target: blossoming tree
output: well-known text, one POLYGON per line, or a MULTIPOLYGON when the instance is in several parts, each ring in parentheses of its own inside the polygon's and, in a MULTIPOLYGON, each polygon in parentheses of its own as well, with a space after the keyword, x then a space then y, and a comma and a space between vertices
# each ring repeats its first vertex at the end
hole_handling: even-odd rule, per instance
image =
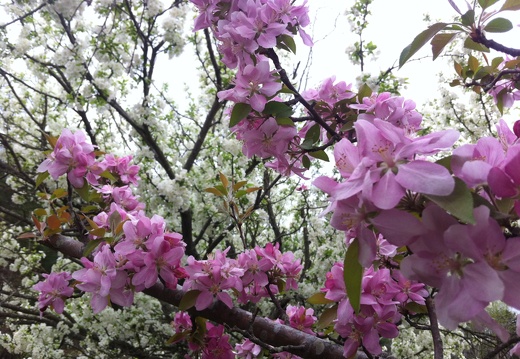
MULTIPOLYGON (((22 23, 19 36, 37 39, 16 45, 9 41, 14 34, 6 31, 4 46, 36 74, 30 82, 12 70, 0 72, 10 94, 5 100, 6 129, 1 137, 7 160, 2 162, 11 178, 10 186, 20 198, 35 189, 40 200, 29 219, 4 207, 1 211, 33 229, 18 236, 39 252, 45 245, 61 254, 24 267, 27 272, 40 265, 45 272, 21 283, 7 282, 1 293, 15 300, 9 319, 28 319, 66 330, 70 335, 59 344, 48 343, 58 355, 93 355, 87 343, 100 342, 109 355, 145 356, 150 342, 155 356, 184 355, 206 358, 252 358, 264 355, 280 358, 332 358, 382 355, 385 343, 397 337, 404 321, 430 331, 435 358, 443 358, 442 330, 454 331, 468 321, 492 330, 503 343, 492 350, 518 352, 518 339, 489 314, 491 303, 499 301, 520 309, 517 279, 520 272, 520 241, 516 224, 519 216, 518 187, 519 129, 498 121, 497 135, 454 148, 460 132, 449 129, 427 133, 413 101, 385 93, 373 93, 367 85, 357 89, 331 77, 315 88, 298 91, 289 78, 279 52, 295 53, 295 34, 309 47, 313 41, 304 29, 310 22, 305 3, 295 4, 288 0, 191 0, 198 12, 193 29, 205 34, 190 37, 206 74, 208 104, 195 104, 181 117, 167 90, 153 77, 159 54, 175 55, 182 42, 175 34, 180 27, 181 2, 136 4, 126 0, 114 2, 46 2, 12 19, 22 23), (312 185, 328 196, 326 213, 333 229, 326 230, 337 250, 320 254, 323 237, 311 234, 325 224, 311 208, 318 195, 297 180, 312 177, 312 185), (102 315, 121 316, 137 337, 116 330, 102 315), (143 91, 138 105, 121 100, 134 85, 143 91), (242 145, 243 157, 224 136, 226 123, 242 145), (39 291, 36 312, 30 295, 16 291, 17 284, 39 291), (329 156, 334 157, 334 174, 324 174, 329 156), (329 261, 327 269, 312 265, 313 257, 329 261), (300 207, 283 199, 296 190, 300 207), (74 307, 89 304, 89 315, 77 314, 74 307), (31 32, 37 23, 46 25, 44 34, 31 32), (55 117, 71 115, 71 124, 55 121, 55 117), (90 322, 106 324, 96 332, 87 327, 90 322), (82 130, 59 129, 80 122, 82 130), (15 121, 18 112, 27 115, 30 121, 15 121), (202 121, 197 120, 202 107, 208 110, 202 121), (44 159, 37 153, 49 145, 44 159), (135 302, 137 322, 131 320, 135 302), (92 41, 92 33, 104 41, 92 41), (208 51, 199 50, 203 40, 208 51), (315 289, 304 288, 314 281, 315 289), (26 161, 35 156, 42 161, 26 161)), ((479 52, 492 48, 515 57, 518 52, 486 38, 486 33, 509 31, 512 24, 496 14, 520 9, 518 0, 480 0, 465 12, 450 2, 461 18, 453 23, 436 23, 417 36, 401 55, 401 66, 431 39, 435 58, 457 34, 467 35, 467 47, 479 52)), ((501 111, 517 101, 518 59, 497 59, 484 63, 471 54, 467 65, 456 66, 460 84, 492 95, 501 111)), ((14 335, 5 334, 4 347, 22 354, 14 335)), ((14 246, 8 250, 31 252, 14 246)))

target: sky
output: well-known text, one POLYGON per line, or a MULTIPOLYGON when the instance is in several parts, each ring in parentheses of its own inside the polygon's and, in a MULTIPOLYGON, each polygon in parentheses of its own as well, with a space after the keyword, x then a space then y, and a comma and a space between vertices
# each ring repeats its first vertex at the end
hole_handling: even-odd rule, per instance
MULTIPOLYGON (((454 12, 447 0, 428 1, 424 0, 375 0, 369 8, 372 14, 368 19, 369 25, 363 34, 364 41, 371 41, 377 45, 379 55, 376 62, 368 63, 364 71, 377 73, 381 70, 385 70, 397 63, 400 53, 413 39, 416 35, 428 27, 424 20, 424 14, 428 13, 433 20, 437 19, 448 20, 454 12)), ((353 82, 360 73, 360 67, 355 65, 351 64, 346 53, 346 48, 358 40, 357 35, 353 34, 344 12, 354 4, 354 0, 332 0, 324 1, 310 0, 309 5, 311 13, 315 22, 313 28, 313 36, 315 43, 313 50, 313 63, 310 70, 313 79, 325 78, 336 74, 337 80, 343 80, 348 83, 353 82)), ((409 78, 410 82, 408 90, 403 92, 403 95, 410 94, 419 95, 420 101, 413 99, 417 102, 422 102, 427 100, 429 96, 424 91, 425 85, 429 88, 436 88, 437 82, 437 73, 447 66, 440 61, 432 62, 431 58, 406 64, 402 69, 395 72, 396 76, 409 78)), ((415 56, 418 58, 431 53, 427 46, 415 56)))

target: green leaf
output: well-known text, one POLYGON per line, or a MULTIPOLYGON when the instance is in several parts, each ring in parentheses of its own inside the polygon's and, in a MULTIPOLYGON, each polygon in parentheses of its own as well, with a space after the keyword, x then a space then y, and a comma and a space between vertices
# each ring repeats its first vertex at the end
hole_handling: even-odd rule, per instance
POLYGON ((49 272, 53 271, 52 270, 52 266, 57 262, 58 257, 58 253, 57 251, 45 246, 41 246, 40 250, 41 250, 45 253, 45 257, 41 259, 41 264, 44 269, 49 272))
POLYGON ((192 331, 191 340, 195 343, 200 346, 203 346, 205 343, 207 329, 206 325, 207 321, 205 318, 200 317, 196 317, 195 320, 195 325, 194 325, 192 331))
POLYGON ((303 164, 304 168, 309 169, 311 165, 310 158, 309 160, 308 156, 304 155, 302 158, 302 166, 303 164))
POLYGON ((462 72, 463 70, 462 65, 461 65, 457 62, 455 60, 454 65, 454 66, 456 73, 460 76, 462 76, 462 72))
POLYGON ((479 4, 482 8, 484 10, 499 1, 500 0, 478 0, 479 4))
POLYGON ((58 199, 63 197, 67 195, 68 194, 67 190, 66 190, 62 188, 58 188, 52 193, 51 197, 51 201, 53 199, 58 199))
POLYGON ((512 29, 513 25, 511 21, 507 19, 503 18, 496 18, 492 20, 484 27, 484 31, 494 33, 501 33, 506 32, 512 29))
POLYGON ((435 163, 439 164, 446 168, 451 174, 452 172, 451 165, 451 161, 452 157, 451 155, 442 158, 436 161, 435 163))
POLYGON ((329 158, 325 151, 321 150, 317 151, 315 151, 309 152, 309 155, 313 157, 324 161, 329 162, 329 158))
POLYGON ((248 193, 244 190, 239 190, 235 192, 234 197, 237 198, 237 199, 242 197, 248 193))
POLYGON ((474 80, 477 80, 482 79, 490 74, 493 70, 494 69, 490 66, 485 66, 478 69, 478 70, 473 77, 474 80))
POLYGON ((479 66, 479 62, 477 58, 471 55, 469 57, 468 64, 469 68, 474 72, 476 72, 479 66))
POLYGON ((293 37, 286 34, 280 36, 281 42, 285 44, 295 55, 296 53, 296 45, 294 40, 293 37))
POLYGON ((405 309, 411 312, 416 313, 423 314, 427 314, 428 312, 428 311, 425 305, 421 305, 417 303, 413 302, 411 302, 405 305, 405 309))
POLYGON ((33 211, 34 215, 39 216, 45 216, 47 215, 47 211, 43 208, 38 208, 33 211))
POLYGON ((470 27, 474 25, 475 21, 475 11, 471 9, 461 16, 461 21, 464 26, 470 27))
POLYGON ((481 44, 474 42, 469 36, 465 39, 464 43, 464 47, 468 49, 477 51, 482 52, 490 52, 490 50, 485 46, 481 44))
POLYGON ((461 84, 460 80, 456 79, 452 81, 449 84, 449 86, 454 87, 459 86, 461 84))
POLYGON ((88 257, 92 252, 101 242, 105 241, 105 238, 97 238, 99 239, 91 240, 86 244, 86 245, 83 251, 83 255, 84 257, 88 257))
POLYGON ((229 193, 227 188, 221 185, 217 185, 213 188, 217 189, 220 192, 226 196, 229 194, 227 193, 229 193))
POLYGON ((357 95, 359 104, 360 103, 362 103, 362 99, 366 97, 370 97, 371 96, 373 91, 372 90, 366 83, 363 83, 363 84, 360 88, 357 95))
POLYGON ((465 223, 475 224, 475 220, 473 213, 474 204, 472 195, 470 190, 464 182, 460 178, 455 178, 455 186, 454 190, 450 195, 446 196, 424 195, 429 199, 438 205, 452 215, 465 223))
POLYGON ((443 29, 449 24, 440 22, 442 23, 437 23, 432 25, 428 28, 415 37, 411 44, 406 47, 401 53, 399 61, 399 67, 401 67, 420 49, 436 34, 443 29))
POLYGON ((117 180, 112 173, 107 170, 100 174, 101 177, 111 180, 112 182, 116 182, 117 180))
POLYGON ((361 286, 363 274, 363 268, 359 262, 359 243, 357 237, 349 246, 345 255, 344 262, 344 280, 348 298, 353 308, 357 314, 360 309, 361 286))
POLYGON ((248 104, 242 103, 237 103, 233 108, 230 119, 229 127, 233 127, 239 123, 242 120, 248 116, 251 111, 252 107, 248 104))
POLYGON ((312 143, 314 143, 318 141, 320 136, 321 131, 321 127, 317 124, 315 124, 308 130, 305 136, 305 139, 308 140, 312 141, 312 143))
POLYGON ((503 114, 504 108, 504 100, 505 96, 507 93, 507 88, 505 88, 499 92, 496 96, 496 105, 500 113, 503 114))
POLYGON ((333 303, 335 302, 326 298, 325 297, 325 293, 323 292, 317 292, 307 299, 307 302, 314 305, 321 304, 326 304, 333 303))
POLYGON ((39 173, 36 179, 35 188, 39 187, 48 176, 49 178, 49 173, 48 171, 44 171, 46 172, 39 173))
POLYGON ((333 323, 333 322, 337 317, 337 309, 338 305, 337 304, 332 307, 324 310, 316 324, 317 329, 323 329, 327 327, 333 323))
POLYGON ((122 218, 120 214, 116 209, 109 217, 109 222, 111 231, 114 236, 118 233, 117 232, 118 227, 122 220, 122 218))
POLYGON ((432 47, 433 60, 435 60, 446 46, 448 44, 454 39, 457 34, 458 33, 443 33, 439 34, 436 34, 432 39, 430 43, 432 47))
POLYGON ((264 109, 262 112, 266 114, 270 114, 276 117, 288 117, 292 115, 294 113, 291 107, 281 102, 273 101, 271 101, 266 104, 264 109))
POLYGON ((504 64, 504 68, 507 69, 515 69, 519 64, 520 66, 520 59, 517 58, 517 59, 510 60, 505 62, 504 64))
POLYGON ((89 233, 90 235, 102 238, 105 236, 106 232, 105 228, 97 228, 89 231, 89 233))
POLYGON ((497 69, 500 64, 504 61, 504 58, 502 57, 495 57, 497 58, 493 58, 492 63, 491 65, 493 69, 497 69))
POLYGON ((503 5, 499 11, 515 11, 520 9, 520 0, 507 0, 503 5))
POLYGON ((80 196, 83 200, 88 202, 90 198, 90 192, 89 190, 90 188, 87 182, 85 181, 83 186, 80 188, 75 188, 75 190, 80 196))
POLYGON ((279 278, 277 281, 278 292, 281 293, 283 293, 284 292, 286 287, 286 283, 283 279, 279 278))
POLYGON ((198 290, 191 290, 187 292, 186 292, 182 298, 179 304, 179 309, 183 311, 187 310, 195 305, 196 300, 201 292, 198 290))
POLYGON ((180 332, 176 333, 168 339, 165 343, 166 345, 170 345, 184 340, 190 335, 190 332, 188 331, 182 331, 184 332, 180 332))
POLYGON ((286 126, 295 127, 295 122, 294 124, 293 120, 288 117, 278 117, 277 116, 276 121, 279 126, 286 126))

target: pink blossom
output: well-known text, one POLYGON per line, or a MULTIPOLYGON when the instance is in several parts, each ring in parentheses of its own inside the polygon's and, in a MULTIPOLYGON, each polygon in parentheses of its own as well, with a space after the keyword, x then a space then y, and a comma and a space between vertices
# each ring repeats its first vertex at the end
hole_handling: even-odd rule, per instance
POLYGON ((286 309, 286 313, 289 319, 289 323, 291 327, 312 335, 316 335, 312 329, 312 325, 316 322, 317 318, 313 315, 315 311, 311 308, 307 308, 300 306, 296 306, 288 305, 286 309))
POLYGON ((345 182, 335 185, 329 183, 330 189, 322 188, 336 200, 347 199, 361 192, 363 197, 369 200, 377 207, 381 209, 390 209, 396 206, 403 196, 407 189, 416 192, 445 196, 451 193, 455 183, 447 169, 440 165, 423 160, 413 159, 418 154, 430 155, 450 146, 457 140, 459 134, 455 131, 442 131, 414 139, 409 139, 403 130, 389 123, 375 118, 372 123, 364 120, 356 121, 355 126, 358 143, 358 154, 352 155, 346 159, 343 172, 348 176, 345 182))
POLYGON ((429 294, 425 288, 425 284, 414 281, 409 280, 403 276, 399 270, 392 270, 392 277, 396 282, 396 287, 401 291, 396 294, 394 298, 398 301, 404 305, 410 302, 414 302, 421 305, 425 305, 425 299, 429 294))
POLYGON ((396 97, 387 92, 385 92, 378 94, 373 94, 372 96, 363 98, 363 103, 356 105, 356 104, 349 106, 352 108, 366 111, 358 116, 358 120, 365 120, 372 121, 376 118, 387 121, 398 127, 405 129, 409 134, 414 133, 420 129, 420 125, 422 121, 422 116, 417 112, 415 110, 416 104, 411 100, 406 100, 402 97, 396 97))
POLYGON ((248 339, 244 339, 246 340, 241 344, 236 343, 235 347, 235 351, 238 358, 251 359, 257 358, 261 352, 262 348, 248 339))
POLYGON ((144 266, 135 274, 132 280, 132 284, 137 285, 143 285, 148 288, 155 284, 159 275, 169 288, 176 288, 177 280, 175 273, 175 269, 180 265, 180 261, 184 253, 184 248, 180 247, 171 247, 169 243, 164 238, 158 237, 154 241, 148 248, 148 251, 143 253, 143 262, 144 266))
POLYGON ((68 173, 68 178, 74 187, 78 188, 83 186, 85 177, 87 173, 87 168, 93 164, 95 160, 94 147, 90 144, 86 142, 85 134, 81 131, 76 131, 73 135, 70 130, 64 129, 57 141, 53 150, 49 155, 47 159, 42 162, 38 168, 37 172, 43 172, 48 171, 52 178, 56 180, 63 174, 68 173))
POLYGON ((202 349, 202 359, 234 359, 235 357, 231 346, 229 342, 229 335, 224 335, 224 326, 220 325, 215 326, 209 322, 206 323, 207 329, 204 346, 202 349))
POLYGON ((78 289, 92 293, 91 304, 94 313, 96 314, 102 311, 109 303, 109 298, 114 291, 118 293, 114 295, 120 303, 129 303, 131 298, 133 302, 133 295, 124 289, 128 287, 128 274, 124 271, 119 269, 117 261, 108 244, 104 244, 98 250, 92 261, 84 257, 80 260, 85 268, 77 271, 72 274, 73 278, 80 282, 77 286, 78 289))
POLYGON ((520 163, 520 145, 517 144, 510 147, 504 160, 489 170, 487 179, 490 187, 494 194, 499 197, 506 198, 516 197, 520 192, 520 177, 518 173, 518 167, 520 163))
POLYGON ((279 157, 283 157, 288 147, 289 143, 293 140, 296 135, 296 128, 289 126, 280 126, 273 117, 270 117, 259 126, 244 133, 241 138, 244 142, 243 152, 249 159, 255 155, 256 155, 262 158, 267 158, 272 156, 279 157))
POLYGON ((339 263, 335 263, 331 269, 331 271, 326 274, 326 280, 323 289, 322 287, 320 291, 325 292, 325 298, 337 302, 339 302, 347 298, 345 284, 343 274, 343 264, 339 263))
POLYGON ((478 140, 477 144, 466 144, 454 150, 452 156, 451 167, 455 175, 464 181, 469 187, 473 188, 479 185, 487 184, 488 175, 492 167, 498 167, 504 159, 505 155, 503 148, 498 140, 491 137, 485 137, 478 140))
POLYGON ((225 99, 233 101, 237 103, 249 103, 254 110, 259 112, 263 111, 268 98, 272 97, 281 89, 282 85, 272 73, 269 68, 269 61, 263 60, 254 65, 246 65, 242 71, 238 72, 235 81, 235 87, 229 90, 220 91, 218 94, 219 99, 225 99))
POLYGON ((64 300, 72 295, 74 290, 73 288, 69 286, 69 282, 72 278, 71 274, 67 272, 55 272, 48 274, 42 274, 45 280, 40 282, 33 286, 33 289, 40 292, 38 299, 38 305, 40 312, 45 311, 49 306, 57 313, 61 314, 64 309, 64 300))

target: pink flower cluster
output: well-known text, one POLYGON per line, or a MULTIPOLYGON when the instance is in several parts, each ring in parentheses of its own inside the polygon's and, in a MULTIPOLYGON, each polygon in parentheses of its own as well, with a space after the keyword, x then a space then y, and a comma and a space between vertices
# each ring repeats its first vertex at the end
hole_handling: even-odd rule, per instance
POLYGON ((197 260, 191 256, 187 259, 185 269, 189 277, 184 283, 183 290, 188 291, 199 291, 195 304, 196 310, 204 310, 213 304, 214 299, 218 299, 231 308, 233 304, 229 291, 238 293, 237 298, 239 303, 257 302, 261 299, 279 293, 279 288, 283 286, 286 290, 297 289, 297 279, 302 267, 299 260, 290 252, 283 253, 279 251, 278 246, 268 243, 265 248, 257 247, 240 254, 236 260, 226 257, 228 250, 222 251, 216 251, 212 258, 205 260, 197 260))
POLYGON ((195 353, 200 353, 202 359, 235 359, 235 355, 229 342, 230 336, 224 333, 225 329, 223 325, 215 325, 209 322, 206 322, 205 334, 202 343, 191 341, 189 343, 190 350, 195 353))
POLYGON ((291 49, 292 36, 298 32, 306 45, 312 46, 312 41, 302 28, 309 24, 308 12, 305 1, 301 6, 295 6, 291 0, 243 0, 237 1, 223 0, 191 0, 200 11, 195 23, 195 30, 210 27, 219 42, 219 51, 226 66, 230 68, 238 68, 233 87, 219 92, 218 97, 222 100, 229 100, 239 104, 249 104, 252 110, 249 120, 244 121, 236 127, 237 137, 244 141, 244 152, 249 158, 255 155, 263 158, 274 157, 271 167, 284 174, 296 173, 300 175, 306 170, 301 164, 302 153, 285 154, 291 145, 295 151, 302 152, 292 144, 299 144, 299 139, 295 138, 297 132, 295 128, 287 124, 279 125, 272 116, 262 114, 269 100, 278 101, 275 96, 282 88, 279 75, 271 69, 269 59, 265 56, 266 50, 281 45, 291 49))
POLYGON ((337 316, 334 328, 345 339, 344 350, 344 356, 348 358, 355 354, 361 344, 372 354, 379 355, 382 349, 379 343, 380 337, 389 338, 396 338, 399 332, 397 326, 401 318, 401 313, 407 304, 412 302, 423 305, 428 294, 423 284, 406 279, 398 270, 383 268, 376 270, 371 266, 363 274, 360 312, 356 313, 349 301, 345 287, 342 263, 336 263, 327 275, 325 287, 321 289, 325 294, 325 298, 338 303, 337 316))
MULTIPOLYGON (((520 237, 506 236, 489 207, 482 205, 473 209, 474 223, 462 224, 437 205, 429 204, 422 212, 420 219, 405 211, 394 209, 384 211, 370 221, 393 244, 399 246, 407 246, 412 253, 401 262, 401 269, 408 278, 418 280, 439 289, 436 297, 437 309, 440 323, 449 328, 454 328, 461 322, 476 319, 495 327, 485 309, 491 301, 501 300, 512 307, 520 308, 520 287, 515 279, 520 273, 520 237)), ((454 174, 470 188, 474 188, 491 203, 501 203, 503 213, 511 213, 513 218, 518 218, 520 205, 517 198, 520 191, 520 179, 518 175, 518 168, 520 164, 520 146, 515 135, 502 120, 497 128, 500 140, 486 137, 480 139, 477 143, 461 146, 453 152, 451 167, 454 174)), ((499 335, 503 335, 499 329, 499 335)))
POLYGON ((338 183, 335 179, 323 176, 316 178, 313 184, 329 195, 331 203, 324 213, 332 212, 331 224, 334 228, 345 231, 347 243, 353 238, 360 238, 361 244, 360 262, 367 268, 376 257, 378 237, 371 228, 370 218, 380 211, 395 208, 408 191, 440 196, 447 196, 454 190, 455 182, 450 172, 443 166, 426 160, 426 156, 434 154, 453 145, 459 135, 456 131, 450 130, 436 132, 423 136, 416 136, 414 130, 418 128, 420 123, 419 119, 411 109, 411 105, 401 99, 392 102, 384 93, 358 106, 365 110, 363 119, 358 119, 354 125, 356 141, 344 138, 333 147, 336 164, 343 181, 338 183))
POLYGON ((83 187, 85 177, 90 185, 98 185, 100 177, 102 176, 103 172, 108 171, 119 178, 122 183, 127 184, 132 183, 137 186, 138 177, 137 174, 139 166, 129 164, 133 156, 127 156, 122 158, 118 158, 112 155, 107 155, 102 161, 97 161, 93 145, 86 142, 85 134, 81 131, 73 133, 65 128, 54 146, 53 150, 37 169, 38 172, 48 172, 55 181, 63 174, 67 173, 67 178, 74 187, 79 188, 83 187))
POLYGON ((291 156, 288 152, 289 148, 296 148, 296 144, 300 142, 296 128, 292 126, 280 126, 273 117, 264 118, 260 117, 254 117, 250 115, 248 119, 239 123, 233 129, 238 139, 243 141, 243 153, 249 158, 256 156, 263 158, 275 157, 273 161, 267 164, 268 167, 274 168, 283 173, 288 171, 288 175, 291 171, 300 173, 304 171, 300 163, 290 162, 291 156))
POLYGON ((312 41, 302 28, 310 23, 305 3, 300 6, 294 6, 291 0, 190 0, 199 10, 199 15, 195 21, 194 31, 210 27, 217 38, 220 42, 219 51, 223 56, 222 60, 227 67, 234 68, 238 66, 242 68, 253 63, 257 52, 259 54, 261 48, 266 49, 276 47, 277 39, 282 35, 292 36, 298 31, 305 44, 312 47, 312 41))
POLYGON ((66 173, 72 184, 76 187, 84 186, 83 177, 87 179, 88 184, 104 198, 106 210, 102 211, 92 219, 93 230, 101 236, 90 234, 90 240, 101 242, 94 251, 93 259, 81 258, 84 268, 66 276, 62 273, 58 277, 52 274, 44 282, 37 284, 34 288, 42 292, 39 302, 40 308, 45 309, 51 304, 57 310, 63 311, 63 298, 72 293, 73 289, 64 287, 66 281, 73 278, 77 281, 76 288, 84 292, 91 293, 91 303, 94 313, 98 313, 112 302, 122 306, 129 306, 133 303, 134 293, 150 287, 160 278, 169 288, 176 288, 178 279, 186 276, 184 270, 180 267, 185 245, 180 234, 166 231, 166 226, 163 218, 155 215, 150 219, 143 213, 144 205, 138 201, 129 184, 137 185, 139 167, 131 163, 131 156, 119 158, 109 154, 100 160, 96 159, 93 150, 93 146, 86 143, 84 134, 79 131, 74 134, 65 129, 56 143, 54 150, 37 170, 48 171, 55 179, 66 173), (105 233, 112 233, 112 237, 108 237, 103 241, 105 233))
POLYGON ((62 134, 56 143, 53 150, 49 155, 47 159, 42 162, 38 168, 38 172, 43 172, 48 171, 52 178, 56 180, 62 175, 66 173, 69 180, 74 187, 82 187, 84 183, 84 179, 89 169, 95 162, 94 146, 86 142, 86 138, 83 132, 79 131, 73 134, 68 129, 64 129, 62 134))
POLYGON ((223 55, 222 60, 227 67, 239 69, 232 89, 222 91, 218 93, 219 98, 231 100, 237 103, 247 103, 256 111, 260 112, 264 110, 266 102, 276 94, 282 87, 277 78, 270 69, 269 60, 261 53, 267 49, 275 47, 282 36, 292 37, 298 30, 306 44, 312 45, 310 38, 301 28, 309 24, 306 5, 298 6, 293 6, 290 0, 243 0, 239 1, 221 0, 192 0, 198 9, 200 13, 195 22, 195 31, 201 29, 210 27, 219 42, 219 52, 223 55))
MULTIPOLYGON (((73 278, 80 282, 76 287, 82 291, 92 293, 91 306, 96 314, 105 308, 111 301, 122 306, 130 306, 133 302, 134 292, 138 292, 150 287, 156 283, 159 278, 169 288, 176 288, 178 279, 186 276, 184 270, 180 267, 185 245, 180 234, 165 232, 164 218, 157 216, 148 219, 141 211, 135 214, 125 213, 126 220, 123 225, 123 233, 115 245, 103 244, 96 249, 96 253, 92 261, 86 258, 81 260, 85 268, 73 273, 73 278)), ((110 219, 103 227, 110 226, 110 219)), ((112 205, 112 211, 116 205, 112 205)), ((110 218, 112 214, 105 217, 110 218)))

